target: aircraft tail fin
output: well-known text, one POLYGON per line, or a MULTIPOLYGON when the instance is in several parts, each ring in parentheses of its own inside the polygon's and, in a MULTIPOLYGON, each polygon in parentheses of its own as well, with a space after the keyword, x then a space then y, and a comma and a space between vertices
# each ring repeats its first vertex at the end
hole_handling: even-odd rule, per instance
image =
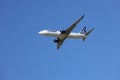
POLYGON ((94 29, 93 27, 92 29, 90 29, 87 33, 86 31, 85 36, 82 40, 85 41, 87 37, 94 29))

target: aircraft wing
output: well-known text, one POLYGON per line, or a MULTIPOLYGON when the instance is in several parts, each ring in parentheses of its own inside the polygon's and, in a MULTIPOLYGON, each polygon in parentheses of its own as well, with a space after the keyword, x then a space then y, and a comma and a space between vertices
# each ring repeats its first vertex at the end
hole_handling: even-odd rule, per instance
POLYGON ((57 44, 57 49, 59 49, 60 48, 64 41, 65 40, 60 40, 57 44))
POLYGON ((80 18, 68 28, 65 30, 67 32, 65 33, 62 34, 62 33, 58 36, 59 40, 59 42, 57 44, 57 49, 59 49, 63 43, 66 38, 75 27, 84 17, 84 15, 80 18))
POLYGON ((76 26, 84 17, 84 15, 80 18, 68 28, 66 30, 69 34, 76 26))
POLYGON ((66 34, 68 33, 63 33, 65 34, 61 34, 57 37, 59 38, 59 42, 57 44, 57 49, 59 49, 65 40, 68 35, 66 34))

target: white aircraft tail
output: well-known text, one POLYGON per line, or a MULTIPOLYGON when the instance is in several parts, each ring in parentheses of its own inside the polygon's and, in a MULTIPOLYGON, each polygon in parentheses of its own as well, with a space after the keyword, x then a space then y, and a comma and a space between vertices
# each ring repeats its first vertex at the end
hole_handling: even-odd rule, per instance
POLYGON ((93 27, 92 29, 85 33, 85 37, 81 40, 85 41, 87 37, 94 29, 93 27))

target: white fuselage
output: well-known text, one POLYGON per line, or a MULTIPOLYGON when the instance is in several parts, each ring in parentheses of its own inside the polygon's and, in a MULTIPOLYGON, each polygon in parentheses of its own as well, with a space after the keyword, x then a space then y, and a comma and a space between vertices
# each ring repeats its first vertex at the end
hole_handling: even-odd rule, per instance
MULTIPOLYGON (((45 30, 38 32, 38 33, 45 36, 47 36, 57 37, 62 33, 59 31, 54 31, 45 30)), ((75 38, 76 39, 81 38, 85 38, 87 36, 84 34, 71 32, 68 36, 67 38, 75 38)))

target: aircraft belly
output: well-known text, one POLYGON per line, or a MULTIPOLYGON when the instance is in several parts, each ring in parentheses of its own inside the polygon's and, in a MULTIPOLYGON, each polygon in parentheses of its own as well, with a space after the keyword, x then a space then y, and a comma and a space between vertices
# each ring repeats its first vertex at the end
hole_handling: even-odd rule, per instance
POLYGON ((77 33, 73 34, 68 35, 67 39, 68 38, 75 38, 76 39, 85 37, 84 36, 84 35, 77 33))
POLYGON ((57 37, 61 34, 60 33, 52 32, 50 32, 43 35, 48 36, 57 37))
POLYGON ((66 38, 75 38, 76 39, 81 37, 79 36, 74 36, 70 35, 66 38))

